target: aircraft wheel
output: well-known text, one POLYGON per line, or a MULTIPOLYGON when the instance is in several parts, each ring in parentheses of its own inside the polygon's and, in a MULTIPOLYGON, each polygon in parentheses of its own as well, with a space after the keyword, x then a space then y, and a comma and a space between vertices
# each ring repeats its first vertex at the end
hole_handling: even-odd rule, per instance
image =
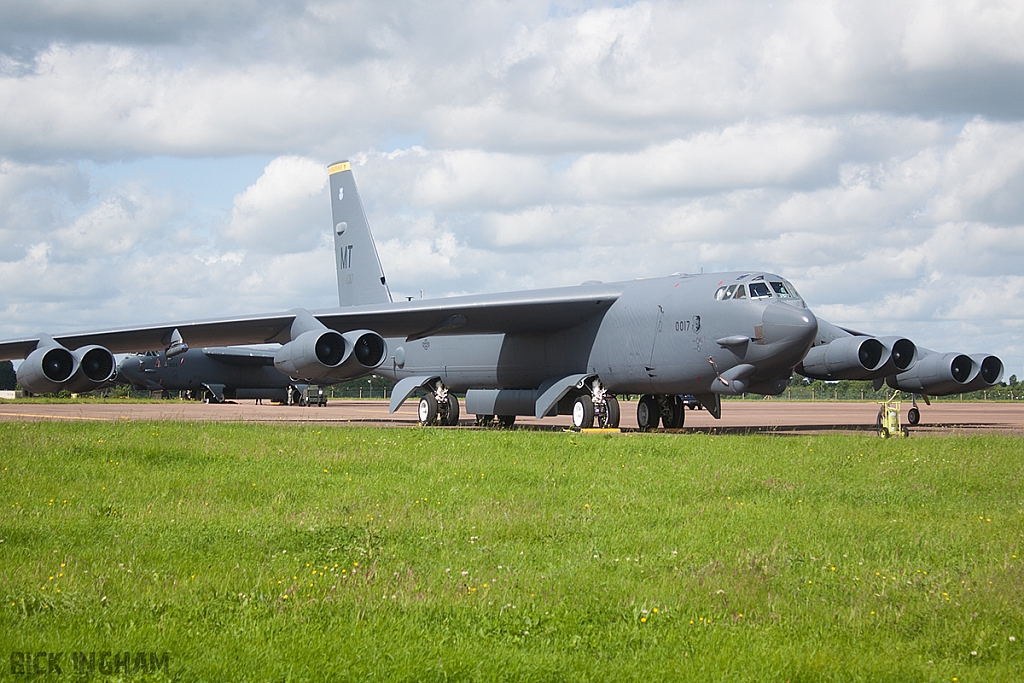
POLYGON ((499 426, 504 429, 511 428, 515 422, 517 416, 513 415, 499 415, 498 420, 499 426))
POLYGON ((483 427, 488 426, 492 423, 494 419, 494 415, 485 415, 477 414, 475 417, 475 425, 483 427))
POLYGON ((449 392, 447 399, 447 407, 444 418, 443 424, 447 426, 457 426, 459 422, 460 412, 460 408, 458 398, 453 394, 449 392))
POLYGON ((593 402, 589 395, 583 395, 577 398, 573 406, 573 412, 572 416, 573 424, 576 428, 581 429, 591 428, 593 426, 595 414, 593 402))
POLYGON ((677 395, 668 396, 667 407, 668 412, 662 415, 662 420, 665 428, 676 429, 682 428, 685 418, 685 408, 682 402, 677 395))
POLYGON ((599 427, 613 429, 618 428, 620 421, 620 408, 617 399, 613 396, 605 396, 606 407, 605 411, 598 419, 599 427))
POLYGON ((637 420, 638 426, 641 431, 647 431, 657 428, 660 417, 660 407, 655 397, 651 395, 642 395, 637 407, 637 420))
POLYGON ((420 399, 418 410, 418 419, 421 425, 427 426, 432 424, 436 421, 438 414, 438 405, 435 397, 431 394, 427 394, 420 399))
POLYGON ((918 425, 920 421, 920 412, 918 408, 911 408, 908 412, 907 418, 910 425, 918 425))

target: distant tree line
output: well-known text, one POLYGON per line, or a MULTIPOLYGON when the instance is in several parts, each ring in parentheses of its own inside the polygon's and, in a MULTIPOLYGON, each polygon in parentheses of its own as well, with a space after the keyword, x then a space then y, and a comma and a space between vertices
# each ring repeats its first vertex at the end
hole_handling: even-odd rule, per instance
MULTIPOLYGON (((794 375, 787 388, 779 398, 788 400, 879 401, 888 399, 895 391, 885 384, 876 391, 872 381, 863 381, 845 380, 830 382, 809 379, 799 375, 794 375)), ((1009 379, 987 390, 932 398, 941 401, 1017 400, 1024 397, 1024 387, 1020 383, 1016 375, 1011 375, 1009 379)), ((908 392, 902 392, 905 397, 908 392)))

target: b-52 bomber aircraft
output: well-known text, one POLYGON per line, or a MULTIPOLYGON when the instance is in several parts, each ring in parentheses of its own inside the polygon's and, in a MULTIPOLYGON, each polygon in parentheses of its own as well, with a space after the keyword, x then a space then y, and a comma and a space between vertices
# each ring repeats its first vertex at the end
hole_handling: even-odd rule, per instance
POLYGON ((185 341, 195 346, 280 343, 273 364, 291 378, 329 377, 340 381, 374 373, 397 381, 389 408, 393 411, 416 393, 421 424, 458 424, 458 394, 465 394, 465 408, 482 425, 497 417, 501 424, 510 426, 518 415, 571 415, 575 427, 619 425, 618 395, 638 393, 637 421, 641 429, 683 427, 684 411, 680 395, 693 394, 715 418, 720 418, 722 395, 782 394, 794 370, 821 379, 870 379, 921 394, 940 395, 995 384, 1003 372, 998 358, 927 352, 905 339, 865 335, 819 321, 787 279, 768 272, 684 274, 614 283, 588 282, 579 286, 426 300, 392 301, 348 161, 329 166, 340 308, 312 311, 298 309, 270 314, 161 324, 0 342, 0 359, 26 358, 17 371, 20 384, 38 394, 105 381, 113 366, 112 352, 166 350, 172 356, 185 341))
POLYGON ((307 385, 289 378, 274 367, 275 350, 239 347, 220 347, 189 349, 182 344, 174 347, 181 352, 169 356, 166 351, 150 351, 124 358, 118 366, 117 380, 125 382, 141 390, 160 391, 188 391, 210 403, 221 403, 231 399, 265 399, 288 404, 302 404, 306 399, 304 395, 307 385))

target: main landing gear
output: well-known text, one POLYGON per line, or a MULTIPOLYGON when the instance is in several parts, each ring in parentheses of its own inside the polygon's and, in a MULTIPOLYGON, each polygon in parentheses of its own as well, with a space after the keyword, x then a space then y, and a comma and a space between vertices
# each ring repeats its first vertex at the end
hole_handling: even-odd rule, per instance
POLYGON ((590 393, 586 393, 577 397, 573 405, 572 418, 573 426, 578 429, 585 429, 592 428, 596 421, 598 428, 616 429, 620 421, 620 411, 618 402, 616 397, 606 391, 596 377, 590 387, 590 393))
POLYGON ((457 397, 447 389, 439 379, 432 391, 420 398, 418 409, 418 420, 421 425, 426 426, 438 424, 445 426, 457 426, 459 422, 459 402, 457 397))
POLYGON ((652 395, 648 394, 641 396, 637 409, 637 422, 641 431, 647 431, 658 428, 659 422, 667 429, 679 429, 683 427, 685 419, 685 405, 678 395, 652 395))

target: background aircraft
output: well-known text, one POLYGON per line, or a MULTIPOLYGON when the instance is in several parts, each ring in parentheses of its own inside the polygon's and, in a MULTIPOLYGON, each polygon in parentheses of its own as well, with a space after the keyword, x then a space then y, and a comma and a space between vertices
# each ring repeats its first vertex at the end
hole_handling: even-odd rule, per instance
POLYGON ((118 381, 124 381, 141 390, 158 391, 187 391, 211 403, 220 403, 232 399, 266 399, 288 404, 302 404, 305 400, 306 383, 297 382, 283 374, 274 367, 275 351, 240 347, 216 347, 197 349, 188 349, 169 358, 165 351, 150 351, 124 358, 118 366, 118 381))
POLYGON ((874 379, 928 394, 950 393, 982 376, 983 362, 958 354, 920 353, 909 339, 864 336, 817 320, 790 282, 775 274, 758 272, 685 275, 607 284, 592 281, 576 287, 392 303, 348 162, 336 163, 329 168, 340 299, 348 306, 313 312, 302 309, 267 315, 154 325, 125 329, 0 342, 0 358, 27 357, 17 372, 23 386, 40 393, 96 381, 113 364, 111 352, 166 349, 172 357, 186 341, 207 346, 280 342, 273 364, 292 378, 327 377, 343 381, 373 372, 397 380, 391 403, 392 412, 413 394, 420 394, 419 416, 422 423, 457 424, 459 405, 454 393, 466 393, 466 409, 483 424, 493 416, 510 425, 517 415, 571 414, 576 427, 617 426, 620 418, 616 394, 640 394, 637 417, 640 428, 681 427, 684 414, 680 394, 694 394, 713 416, 720 417, 721 395, 781 394, 796 367, 809 377, 874 379))

